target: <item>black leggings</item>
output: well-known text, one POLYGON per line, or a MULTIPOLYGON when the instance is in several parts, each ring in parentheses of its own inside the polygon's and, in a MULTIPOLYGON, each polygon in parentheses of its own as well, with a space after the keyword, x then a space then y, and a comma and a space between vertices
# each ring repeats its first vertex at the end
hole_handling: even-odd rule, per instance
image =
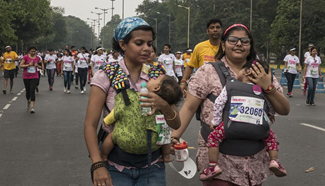
POLYGON ((84 89, 83 88, 85 87, 87 79, 87 73, 88 69, 86 68, 78 68, 78 75, 80 79, 80 88, 83 92, 84 89))
POLYGON ((29 100, 31 101, 35 101, 35 91, 38 81, 38 79, 23 79, 26 91, 26 98, 29 102, 29 100))
POLYGON ((292 74, 287 72, 286 71, 285 76, 287 80, 288 92, 292 92, 293 86, 295 80, 296 74, 292 74))

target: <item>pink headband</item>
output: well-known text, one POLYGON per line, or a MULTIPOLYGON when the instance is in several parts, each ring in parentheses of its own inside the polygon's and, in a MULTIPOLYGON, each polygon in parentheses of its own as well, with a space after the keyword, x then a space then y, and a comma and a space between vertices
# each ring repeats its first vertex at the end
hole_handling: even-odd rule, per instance
POLYGON ((245 25, 241 24, 234 24, 232 25, 225 30, 223 37, 224 37, 229 30, 235 27, 241 27, 245 28, 248 32, 249 33, 251 32, 249 30, 245 25))

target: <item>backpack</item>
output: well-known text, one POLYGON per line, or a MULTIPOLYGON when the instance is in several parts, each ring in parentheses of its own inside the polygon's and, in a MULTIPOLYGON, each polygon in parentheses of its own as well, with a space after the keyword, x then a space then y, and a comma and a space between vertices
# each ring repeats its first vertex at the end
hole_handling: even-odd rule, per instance
MULTIPOLYGON (((115 125, 113 139, 114 141, 119 140, 118 142, 121 146, 120 148, 117 144, 109 155, 110 159, 121 165, 132 166, 140 168, 151 163, 151 158, 157 158, 161 155, 160 150, 160 146, 156 145, 156 141, 158 138, 157 131, 157 127, 145 125, 147 123, 155 122, 155 116, 140 116, 140 104, 138 99, 138 95, 135 91, 130 89, 130 84, 126 75, 123 71, 118 62, 106 62, 99 68, 107 74, 112 86, 117 94, 115 97, 116 104, 122 105, 114 112, 118 114, 126 111, 127 116, 118 116, 118 118, 128 125, 123 127, 115 125), (135 126, 136 122, 131 119, 135 117, 140 120, 142 124, 130 129, 131 126, 135 126), (133 133, 137 131, 136 135, 129 135, 128 132, 133 129, 133 133), (143 159, 148 159, 148 162, 144 163, 143 159), (133 108, 134 104, 137 104, 136 108, 133 108), (140 145, 141 148, 137 148, 137 145, 140 145), (143 146, 147 144, 147 147, 143 146), (137 140, 139 141, 132 141, 137 140)), ((165 71, 160 64, 152 65, 147 70, 151 78, 159 76, 161 74, 165 74, 165 71)), ((101 146, 108 134, 100 127, 98 134, 99 149, 101 146)), ((110 111, 105 103, 104 106, 109 113, 110 111)))
MULTIPOLYGON (((268 108, 265 102, 265 96, 261 88, 258 86, 260 91, 256 92, 253 89, 255 85, 241 82, 231 77, 227 69, 224 65, 224 63, 220 61, 216 63, 212 63, 218 74, 223 87, 226 86, 228 99, 223 111, 223 116, 225 135, 226 137, 220 145, 220 152, 225 154, 237 156, 246 156, 253 155, 265 148, 263 139, 269 135, 270 127, 269 121, 265 111, 267 112, 268 108), (236 118, 246 114, 251 120, 244 118, 244 120, 239 120, 236 118)), ((210 129, 209 125, 201 121, 202 123, 201 134, 207 143, 208 136, 212 130, 210 129)), ((210 101, 216 101, 210 99, 210 101)))

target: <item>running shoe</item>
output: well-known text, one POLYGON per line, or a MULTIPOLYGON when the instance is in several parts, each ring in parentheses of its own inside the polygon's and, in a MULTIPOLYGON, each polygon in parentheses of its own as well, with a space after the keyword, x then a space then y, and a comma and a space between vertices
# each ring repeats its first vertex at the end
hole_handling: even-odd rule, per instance
POLYGON ((317 105, 313 102, 310 102, 310 105, 315 106, 317 105))
POLYGON ((86 92, 86 87, 84 87, 84 92, 86 92))
POLYGON ((7 95, 6 94, 6 90, 3 90, 3 94, 7 95))
POLYGON ((35 112, 34 108, 31 108, 30 112, 32 113, 36 113, 35 112))
POLYGON ((38 94, 39 90, 37 86, 36 89, 35 89, 38 94))
POLYGON ((81 91, 81 94, 84 94, 84 91, 81 91))
POLYGON ((51 91, 54 89, 50 86, 49 89, 51 91))
POLYGON ((269 167, 269 170, 273 172, 275 175, 275 176, 279 177, 283 177, 287 175, 287 173, 283 166, 276 160, 271 160, 269 167))
POLYGON ((310 104, 309 100, 306 100, 306 105, 310 105, 310 104))
POLYGON ((208 168, 205 168, 201 174, 200 174, 199 178, 201 181, 210 180, 219 175, 223 172, 222 171, 218 165, 216 164, 210 164, 208 168))
POLYGON ((13 90, 10 90, 10 94, 13 94, 13 90))
POLYGON ((64 89, 64 93, 67 93, 67 89, 65 87, 64 89))
POLYGON ((67 93, 70 94, 71 93, 70 90, 67 90, 67 93))

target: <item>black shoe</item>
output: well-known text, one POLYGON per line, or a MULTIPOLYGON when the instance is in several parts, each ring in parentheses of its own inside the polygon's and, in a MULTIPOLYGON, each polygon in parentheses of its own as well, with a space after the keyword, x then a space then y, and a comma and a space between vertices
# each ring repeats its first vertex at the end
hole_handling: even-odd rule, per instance
POLYGON ((7 95, 6 94, 6 90, 3 90, 3 94, 7 95))
POLYGON ((310 101, 308 100, 306 100, 306 105, 310 105, 310 101))
POLYGON ((317 105, 313 102, 310 102, 310 105, 315 106, 317 105))

